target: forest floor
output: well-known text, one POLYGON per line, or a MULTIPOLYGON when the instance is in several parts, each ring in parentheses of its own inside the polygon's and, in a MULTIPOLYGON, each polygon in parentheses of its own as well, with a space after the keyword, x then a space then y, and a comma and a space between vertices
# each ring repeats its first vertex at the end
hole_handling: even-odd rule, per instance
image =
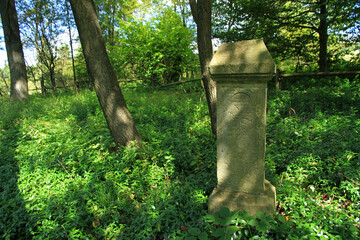
POLYGON ((205 96, 198 82, 159 90, 137 84, 122 85, 124 96, 144 142, 138 145, 116 148, 113 142, 94 92, 85 89, 77 95, 70 92, 59 92, 50 96, 32 95, 29 101, 9 103, 8 98, 0 98, 0 239, 186 239, 301 239, 355 239, 360 237, 360 85, 358 77, 352 80, 333 77, 320 79, 302 79, 302 83, 289 81, 286 90, 277 92, 271 88, 268 93, 266 162, 266 177, 277 189, 277 207, 274 217, 259 213, 256 219, 243 212, 229 212, 226 208, 216 215, 207 215, 207 199, 216 185, 216 141, 211 132, 205 96))

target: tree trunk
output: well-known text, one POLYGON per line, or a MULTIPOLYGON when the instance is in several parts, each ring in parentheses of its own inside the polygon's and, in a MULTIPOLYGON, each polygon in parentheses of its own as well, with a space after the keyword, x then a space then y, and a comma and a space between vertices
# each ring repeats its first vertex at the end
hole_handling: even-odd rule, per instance
POLYGON ((320 24, 318 29, 319 37, 320 50, 319 53, 319 71, 322 72, 328 72, 328 67, 327 48, 328 36, 327 29, 328 31, 327 15, 327 11, 326 0, 320 0, 319 5, 320 3, 320 24))
POLYGON ((16 9, 14 0, 0 0, 0 8, 2 21, 6 47, 9 65, 10 69, 11 83, 10 100, 20 100, 28 98, 28 86, 27 79, 26 68, 20 35, 19 27, 16 9))
POLYGON ((36 82, 37 82, 36 77, 34 71, 32 67, 31 67, 27 69, 30 69, 30 74, 32 75, 33 79, 33 81, 36 93, 38 93, 38 88, 36 82))
POLYGON ((47 89, 46 91, 45 82, 44 75, 43 66, 40 60, 38 63, 38 65, 40 72, 41 77, 40 77, 41 93, 44 95, 46 95, 47 89))
POLYGON ((94 83, 96 93, 98 98, 108 125, 115 142, 118 145, 129 145, 133 140, 142 141, 128 109, 109 59, 106 50, 95 7, 93 0, 70 0, 71 5, 75 20, 77 26, 88 71, 94 83))
POLYGON ((56 92, 57 88, 55 76, 55 63, 56 57, 53 51, 53 49, 50 42, 48 37, 45 33, 45 29, 42 29, 42 36, 48 52, 48 57, 46 57, 47 55, 45 52, 45 48, 43 48, 44 63, 46 63, 46 67, 48 68, 50 76, 50 79, 52 86, 53 91, 56 92))
POLYGON ((1 76, 4 82, 6 88, 9 93, 9 91, 10 89, 7 83, 4 75, 2 70, 0 70, 1 76))
POLYGON ((50 63, 50 79, 52 84, 52 88, 55 93, 57 89, 57 88, 55 76, 55 71, 54 67, 55 68, 53 63, 52 62, 53 60, 51 56, 50 63))
POLYGON ((73 42, 71 34, 71 27, 69 24, 69 32, 70 40, 69 38, 70 44, 71 56, 72 62, 73 78, 74 83, 76 91, 77 93, 79 90, 79 85, 76 78, 76 74, 75 61, 74 55, 73 42))
POLYGON ((74 54, 73 43, 71 27, 70 16, 69 7, 68 2, 64 3, 66 4, 67 18, 69 36, 69 42, 71 54, 72 64, 73 75, 73 79, 75 87, 76 92, 78 93, 79 87, 78 83, 76 79, 76 74, 75 63, 74 54))
POLYGON ((211 0, 189 0, 193 17, 197 25, 197 39, 202 77, 206 95, 209 112, 211 120, 211 126, 213 134, 216 135, 216 83, 212 79, 208 68, 211 60, 213 56, 213 52, 211 38, 211 0))
MULTIPOLYGON (((44 75, 42 60, 42 44, 38 44, 43 41, 41 41, 41 36, 39 28, 39 21, 37 20, 35 22, 35 32, 34 34, 35 38, 35 42, 34 42, 37 55, 37 66, 39 71, 40 79, 40 83, 41 93, 44 95, 46 95, 46 91, 44 75)), ((35 9, 36 19, 40 18, 41 16, 38 11, 38 8, 35 9)))

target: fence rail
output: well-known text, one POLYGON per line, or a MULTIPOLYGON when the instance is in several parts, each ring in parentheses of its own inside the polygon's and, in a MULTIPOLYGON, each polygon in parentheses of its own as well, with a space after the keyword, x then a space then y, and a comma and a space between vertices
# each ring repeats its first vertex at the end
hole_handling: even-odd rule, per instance
POLYGON ((323 76, 335 76, 352 75, 356 75, 360 74, 360 71, 346 71, 342 72, 325 72, 307 73, 300 73, 284 74, 280 74, 281 79, 282 78, 297 77, 306 77, 323 76))
MULTIPOLYGON (((278 70, 275 76, 275 81, 276 89, 279 90, 281 89, 281 84, 286 78, 303 77, 317 77, 336 76, 343 76, 356 75, 360 75, 360 71, 354 71, 332 72, 322 72, 302 73, 298 73, 284 74, 279 71, 278 70)), ((182 81, 171 83, 164 85, 158 87, 163 88, 170 86, 179 85, 186 83, 203 80, 200 78, 181 78, 182 81)), ((138 81, 143 81, 139 79, 129 79, 131 80, 120 81, 123 83, 133 82, 138 81)), ((65 86, 60 86, 55 88, 67 88, 72 87, 74 86, 67 85, 65 86)), ((40 91, 40 87, 39 89, 29 89, 29 91, 40 91)), ((45 88, 48 89, 53 89, 51 88, 45 88)))
POLYGON ((333 72, 320 72, 304 73, 300 73, 282 74, 278 69, 275 78, 276 89, 278 90, 281 89, 281 83, 285 78, 304 77, 317 77, 336 76, 343 76, 356 75, 360 75, 360 71, 353 71, 333 72))
POLYGON ((166 87, 170 86, 179 85, 190 82, 199 81, 203 79, 201 78, 198 78, 194 79, 187 79, 189 80, 183 79, 185 81, 170 83, 165 85, 161 85, 160 88, 166 87))

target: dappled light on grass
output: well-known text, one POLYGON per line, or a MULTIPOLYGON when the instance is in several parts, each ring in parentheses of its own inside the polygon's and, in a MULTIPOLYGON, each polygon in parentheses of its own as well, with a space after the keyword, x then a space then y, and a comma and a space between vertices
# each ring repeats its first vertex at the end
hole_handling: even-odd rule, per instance
MULTIPOLYGON (((204 217, 207 213, 207 199, 216 184, 216 143, 211 131, 204 94, 199 91, 184 91, 183 86, 166 90, 154 90, 147 87, 127 88, 123 86, 125 98, 144 142, 126 147, 115 148, 94 92, 85 91, 76 96, 59 92, 50 97, 32 96, 28 103, 11 103, 0 101, 0 153, 1 205, 0 236, 12 238, 31 237, 35 239, 49 238, 54 239, 160 239, 213 236, 226 232, 247 238, 254 237, 294 239, 304 237, 355 239, 359 232, 359 185, 360 181, 359 170, 359 88, 357 84, 337 80, 329 89, 324 83, 321 88, 302 89, 300 84, 290 91, 276 93, 269 90, 267 135, 266 176, 277 188, 278 209, 274 219, 264 215, 252 220, 245 214, 239 214, 225 227, 218 222, 204 217)), ((220 220, 234 217, 225 212, 220 220)))
MULTIPOLYGON (((33 221, 32 235, 39 239, 48 236, 55 238, 109 238, 122 236, 132 238, 147 236, 151 238, 163 235, 170 235, 186 222, 195 222, 206 213, 206 197, 203 185, 207 184, 209 189, 213 188, 214 174, 211 182, 205 174, 200 181, 193 177, 190 182, 184 177, 195 173, 190 172, 184 160, 190 156, 190 161, 195 162, 196 157, 204 154, 199 146, 191 150, 181 151, 186 148, 188 136, 195 142, 203 136, 208 137, 213 144, 203 146, 210 149, 208 154, 214 153, 214 141, 210 132, 206 131, 207 125, 206 114, 198 99, 180 92, 179 97, 189 100, 185 107, 174 105, 171 98, 159 93, 156 103, 152 107, 141 110, 142 102, 132 101, 143 113, 142 118, 134 113, 140 127, 144 122, 142 131, 149 133, 148 138, 154 141, 113 150, 114 144, 93 92, 83 92, 78 96, 60 93, 50 98, 35 98, 20 112, 12 110, 10 105, 3 109, 11 114, 0 128, 14 129, 15 125, 19 128, 19 139, 15 155, 20 171, 18 185, 19 189, 18 198, 25 202, 26 210, 33 221), (186 111, 179 117, 180 111, 186 111), (183 144, 178 150, 177 144, 183 144), (169 222, 169 215, 173 220, 169 222), (181 171, 187 174, 182 176, 181 171)), ((7 236, 21 236, 14 232, 9 232, 7 236)), ((209 163, 206 169, 213 167, 215 163, 209 163)), ((139 94, 139 100, 146 101, 139 94)), ((196 164, 201 168, 206 168, 201 164, 196 164)), ((146 94, 149 99, 151 92, 146 94)))
POLYGON ((277 183, 278 202, 282 204, 283 213, 296 220, 297 225, 310 229, 312 234, 317 237, 326 236, 330 239, 339 235, 346 239, 355 237, 359 233, 360 205, 359 184, 360 174, 359 155, 360 151, 359 140, 360 123, 359 118, 360 98, 359 93, 360 85, 355 81, 351 82, 346 79, 331 78, 319 80, 318 85, 310 87, 294 84, 291 91, 283 92, 276 95, 270 95, 268 111, 267 148, 266 163, 268 167, 267 172, 277 183))

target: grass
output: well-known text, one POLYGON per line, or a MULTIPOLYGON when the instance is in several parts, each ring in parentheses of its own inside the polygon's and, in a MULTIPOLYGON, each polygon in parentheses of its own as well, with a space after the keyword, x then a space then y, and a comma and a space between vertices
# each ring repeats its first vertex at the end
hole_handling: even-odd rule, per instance
POLYGON ((207 215, 207 198, 216 184, 216 142, 211 133, 205 96, 197 83, 180 86, 164 90, 158 90, 140 86, 124 85, 123 90, 130 110, 144 141, 140 146, 115 148, 95 94, 89 91, 82 91, 79 95, 60 93, 50 96, 32 95, 29 101, 22 103, 9 103, 7 98, 0 99, 0 238, 9 239, 226 239, 237 237, 241 239, 359 239, 360 203, 359 119, 360 85, 356 80, 329 78, 318 81, 311 80, 301 83, 289 83, 288 91, 276 92, 270 89, 268 97, 266 176, 276 187, 278 206, 274 217, 259 214, 256 219, 243 213, 233 213, 223 210, 220 215, 207 215))

